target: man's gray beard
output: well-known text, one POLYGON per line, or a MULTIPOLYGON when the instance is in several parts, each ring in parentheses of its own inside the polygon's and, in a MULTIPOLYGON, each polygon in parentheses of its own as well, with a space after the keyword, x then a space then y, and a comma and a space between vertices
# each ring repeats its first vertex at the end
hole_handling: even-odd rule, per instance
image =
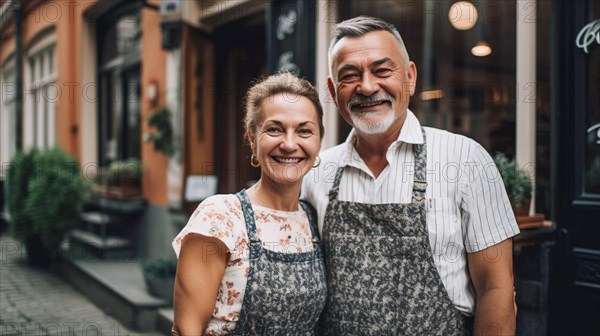
MULTIPOLYGON (((393 109, 389 110, 391 111, 386 112, 385 118, 379 122, 375 124, 371 122, 367 122, 365 116, 362 115, 366 113, 359 114, 351 112, 349 114, 354 126, 360 133, 365 134, 372 135, 376 135, 384 133, 391 127, 394 121, 394 116, 393 109)), ((367 114, 374 112, 366 112, 367 114)), ((382 113, 381 111, 377 113, 382 113)))

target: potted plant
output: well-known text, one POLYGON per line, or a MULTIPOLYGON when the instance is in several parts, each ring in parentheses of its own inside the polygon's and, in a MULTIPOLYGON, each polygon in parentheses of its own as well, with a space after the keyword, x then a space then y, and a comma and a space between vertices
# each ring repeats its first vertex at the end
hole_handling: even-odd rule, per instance
POLYGON ((88 183, 81 177, 78 162, 72 157, 58 148, 41 151, 34 149, 28 152, 17 154, 9 167, 6 192, 10 217, 10 229, 13 236, 25 244, 27 251, 29 266, 43 266, 51 263, 58 258, 60 251, 60 245, 66 233, 77 225, 81 208, 85 200, 88 190, 88 183))
POLYGON ((168 259, 158 258, 149 260, 143 263, 142 266, 144 277, 149 293, 157 297, 162 298, 170 302, 173 302, 173 296, 174 284, 177 266, 177 261, 173 259, 168 259))
POLYGON ((494 158, 494 161, 499 171, 504 183, 511 204, 516 216, 529 216, 529 207, 532 194, 532 182, 528 172, 518 165, 517 161, 508 159, 503 153, 497 153, 494 158))
POLYGON ((142 166, 140 160, 136 158, 129 158, 125 160, 116 160, 110 163, 108 167, 103 168, 99 178, 94 186, 94 192, 101 195, 114 198, 121 199, 129 197, 133 197, 141 195, 141 184, 142 166))

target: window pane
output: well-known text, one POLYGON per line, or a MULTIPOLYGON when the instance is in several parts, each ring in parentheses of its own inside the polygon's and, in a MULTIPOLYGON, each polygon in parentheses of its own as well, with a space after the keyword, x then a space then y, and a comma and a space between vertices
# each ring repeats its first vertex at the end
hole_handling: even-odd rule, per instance
POLYGON ((53 45, 48 51, 49 57, 49 74, 54 74, 55 65, 54 62, 54 53, 55 49, 53 45))
POLYGON ((112 101, 110 102, 112 107, 110 112, 112 121, 112 125, 109 125, 112 129, 113 138, 109 142, 109 151, 110 155, 108 155, 109 159, 121 159, 119 153, 119 149, 122 148, 123 141, 122 108, 122 85, 120 73, 112 73, 111 90, 113 93, 112 101))
POLYGON ((98 36, 100 54, 98 67, 101 84, 100 121, 101 136, 99 140, 100 144, 100 161, 103 165, 118 159, 125 159, 129 157, 140 157, 141 146, 140 135, 139 98, 133 104, 129 99, 130 94, 139 96, 139 73, 137 69, 139 60, 141 30, 140 29, 140 10, 138 2, 123 2, 124 6, 116 8, 99 19, 96 24, 98 36), (130 85, 132 81, 138 84, 133 86, 133 93, 130 85), (134 72, 136 78, 131 77, 134 72))
POLYGON ((14 68, 6 66, 2 70, 2 89, 3 95, 1 103, 2 108, 0 111, 0 160, 1 164, 8 163, 15 153, 16 151, 16 145, 15 130, 16 126, 15 107, 15 85, 14 68))
POLYGON ((126 157, 140 157, 141 146, 140 139, 141 138, 140 127, 141 118, 140 111, 140 79, 139 72, 135 71, 128 74, 127 79, 127 124, 128 140, 126 152, 126 157))
MULTIPOLYGON (((102 40, 101 59, 101 63, 106 63, 118 56, 126 54, 130 52, 138 51, 141 37, 140 18, 139 12, 125 14, 121 11, 116 11, 114 15, 123 15, 105 26, 105 32, 101 39, 102 40)), ((106 20, 110 21, 110 17, 106 20)))

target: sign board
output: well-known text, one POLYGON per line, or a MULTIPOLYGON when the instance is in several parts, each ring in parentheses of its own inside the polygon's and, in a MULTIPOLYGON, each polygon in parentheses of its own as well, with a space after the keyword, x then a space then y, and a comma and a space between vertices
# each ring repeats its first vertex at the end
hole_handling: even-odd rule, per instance
POLYGON ((317 3, 313 0, 270 0, 267 12, 267 47, 269 72, 273 73, 283 70, 288 70, 303 78, 315 83, 315 43, 316 9, 317 3))
POLYGON ((209 197, 217 193, 217 184, 218 180, 217 176, 213 175, 192 175, 186 177, 185 192, 185 202, 200 202, 209 197))

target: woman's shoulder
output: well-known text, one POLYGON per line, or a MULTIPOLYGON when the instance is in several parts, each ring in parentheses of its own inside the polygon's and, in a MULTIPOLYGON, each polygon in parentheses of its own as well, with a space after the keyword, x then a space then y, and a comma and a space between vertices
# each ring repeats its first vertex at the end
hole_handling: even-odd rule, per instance
POLYGON ((200 203, 192 215, 191 219, 201 215, 212 215, 231 216, 238 217, 241 213, 242 209, 238 198, 233 194, 219 194, 208 197, 200 203))
POLYGON ((217 238, 224 242, 230 251, 234 251, 236 247, 236 243, 244 233, 244 227, 243 216, 240 203, 236 196, 232 194, 221 194, 212 196, 206 199, 201 203, 190 217, 185 227, 174 240, 174 247, 176 252, 178 252, 183 238, 189 233, 197 233, 205 236, 217 238))

